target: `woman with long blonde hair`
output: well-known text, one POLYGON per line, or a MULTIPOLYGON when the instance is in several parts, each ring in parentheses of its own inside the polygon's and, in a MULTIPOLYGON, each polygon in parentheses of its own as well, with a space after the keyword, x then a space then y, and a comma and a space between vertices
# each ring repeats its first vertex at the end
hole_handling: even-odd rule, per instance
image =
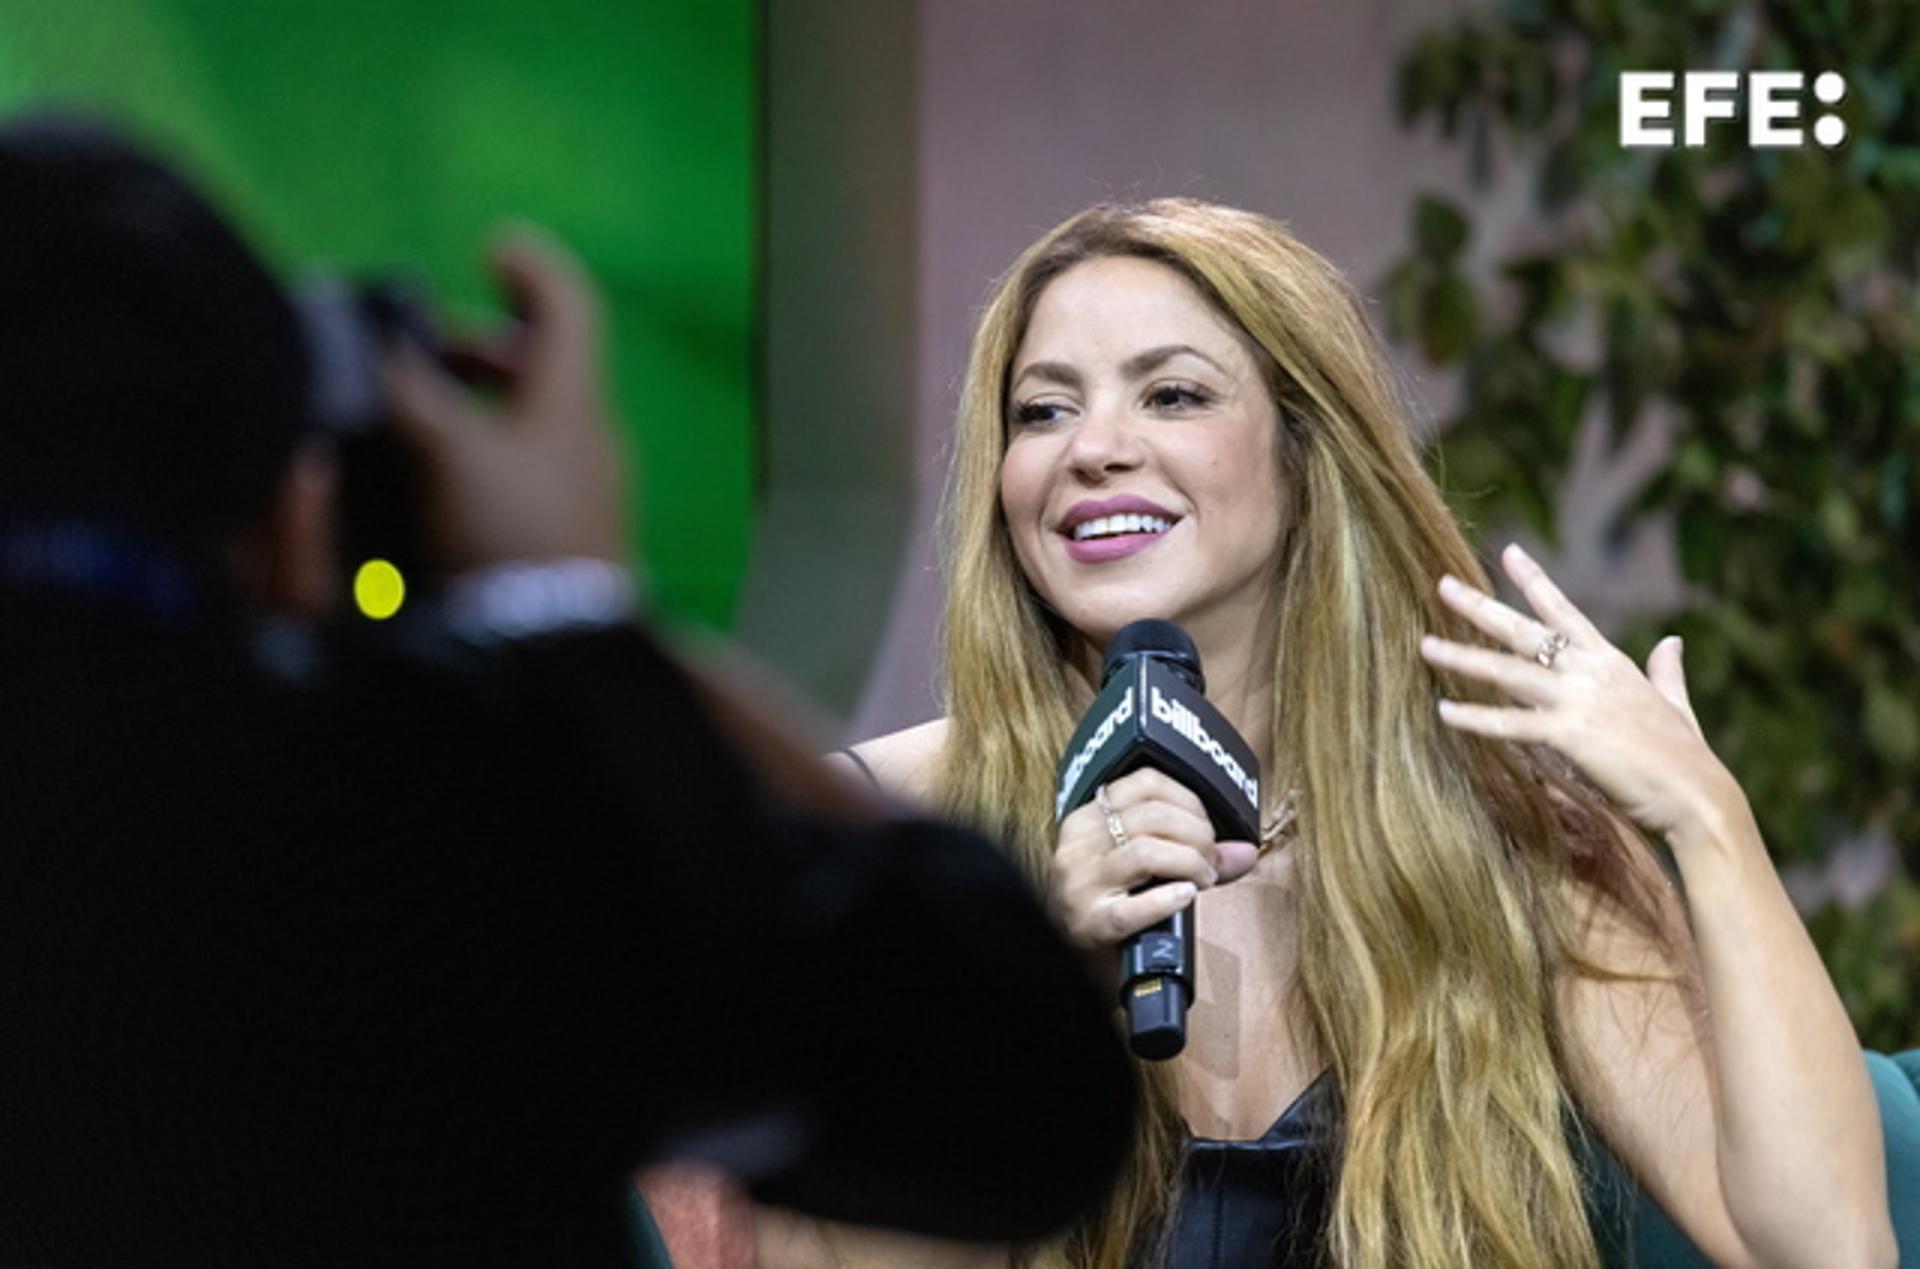
POLYGON ((1642 673, 1514 546, 1501 559, 1532 612, 1500 603, 1420 462, 1375 337, 1339 274, 1270 219, 1188 200, 1161 200, 1077 214, 1025 251, 999 287, 979 326, 963 394, 948 502, 947 718, 854 748, 880 784, 1002 835, 1105 977, 1121 939, 1193 903, 1202 940, 1189 1044, 1177 1060, 1152 1066, 1132 1169, 1101 1219, 1016 1261, 1072 1265, 1588 1266, 1601 1263, 1585 1162, 1594 1135, 1709 1258, 1726 1265, 1888 1265, 1894 1258, 1876 1105, 1849 1021, 1771 866, 1741 790, 1704 742, 1687 701, 1678 639, 1657 646, 1642 673), (1099 684, 1102 651, 1117 629, 1142 616, 1175 620, 1194 637, 1215 704, 1255 748, 1270 798, 1260 842, 1218 842, 1196 798, 1154 771, 1124 776, 1056 825, 1050 800, 1056 760, 1099 684), (1647 837, 1663 840, 1680 885, 1671 883, 1647 837))

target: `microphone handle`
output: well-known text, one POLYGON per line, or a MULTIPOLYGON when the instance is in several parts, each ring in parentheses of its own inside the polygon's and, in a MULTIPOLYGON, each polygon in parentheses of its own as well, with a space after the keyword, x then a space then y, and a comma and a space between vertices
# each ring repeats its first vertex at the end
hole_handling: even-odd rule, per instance
POLYGON ((1193 904, 1123 941, 1120 948, 1121 1001, 1127 1013, 1130 1049, 1137 1055, 1148 1060, 1168 1060, 1183 1050, 1186 1038, 1186 1017, 1193 995, 1196 921, 1193 904))

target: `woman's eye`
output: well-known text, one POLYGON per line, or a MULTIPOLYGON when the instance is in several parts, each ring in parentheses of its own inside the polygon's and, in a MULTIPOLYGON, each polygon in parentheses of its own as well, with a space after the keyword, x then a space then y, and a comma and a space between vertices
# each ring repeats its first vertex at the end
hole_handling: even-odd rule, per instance
POLYGON ((1012 421, 1015 426, 1041 426, 1058 421, 1063 415, 1064 409, 1059 403, 1041 400, 1016 403, 1012 411, 1012 421))
POLYGON ((1204 389, 1194 385, 1174 384, 1162 384, 1154 387, 1147 393, 1145 404, 1151 408, 1162 410, 1179 410, 1195 408, 1208 404, 1213 400, 1212 395, 1204 389))

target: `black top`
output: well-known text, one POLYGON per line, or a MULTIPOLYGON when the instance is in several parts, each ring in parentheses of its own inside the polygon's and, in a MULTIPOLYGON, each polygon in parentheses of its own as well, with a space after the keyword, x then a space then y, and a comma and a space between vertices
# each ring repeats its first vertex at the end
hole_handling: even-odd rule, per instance
MULTIPOLYGON (((1324 1253, 1344 1123, 1341 1095, 1331 1069, 1322 1072, 1256 1141, 1189 1140, 1179 1192, 1163 1257, 1139 1257, 1140 1269, 1315 1269, 1327 1263, 1324 1253)), ((1672 1233, 1647 1243, 1676 1253, 1692 1248, 1670 1222, 1635 1186, 1625 1169, 1590 1128, 1569 1119, 1568 1140, 1581 1176, 1587 1216, 1603 1266, 1635 1265, 1636 1228, 1643 1220, 1672 1233)), ((1705 1264, 1695 1251, 1681 1264, 1705 1264)))
POLYGON ((1250 1141, 1190 1140, 1184 1158, 1180 1193, 1172 1217, 1164 1262, 1166 1269, 1254 1269, 1268 1266, 1289 1268, 1319 1264, 1324 1230, 1328 1218, 1341 1124, 1339 1091, 1330 1069, 1318 1076, 1259 1138, 1250 1141))
POLYGON ((830 827, 775 806, 712 733, 685 680, 635 628, 520 644, 484 661, 433 663, 372 650, 336 649, 324 677, 290 682, 258 673, 237 646, 0 593, 0 1264, 11 1266, 632 1265, 626 1177, 646 1157, 676 1146, 748 1168, 762 1196, 823 1215, 991 1240, 1041 1237, 1098 1199, 1125 1145, 1132 1078, 1100 997, 1013 867, 985 840, 923 822, 830 827), (928 1104, 947 1112, 940 1134, 924 1132, 928 1104))

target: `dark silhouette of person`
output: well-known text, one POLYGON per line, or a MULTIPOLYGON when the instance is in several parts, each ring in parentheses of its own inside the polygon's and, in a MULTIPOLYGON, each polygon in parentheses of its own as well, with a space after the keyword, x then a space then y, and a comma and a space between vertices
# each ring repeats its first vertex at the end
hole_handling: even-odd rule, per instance
POLYGON ((290 300, 234 232, 185 183, 110 132, 80 120, 38 117, 0 128, 0 1004, 0 1265, 619 1265, 636 1263, 629 1174, 646 1159, 685 1154, 731 1167, 764 1199, 830 1217, 983 1240, 1037 1237, 1096 1203, 1124 1151, 1132 1084, 1103 1002, 1017 872, 984 839, 889 815, 814 766, 739 694, 693 680, 630 615, 626 467, 607 423, 595 292, 571 256, 531 229, 502 240, 491 263, 523 318, 496 357, 507 387, 489 406, 419 351, 396 352, 383 386, 421 477, 420 524, 444 585, 418 638, 370 639, 328 616, 338 607, 337 459, 312 420, 312 358, 290 300))

